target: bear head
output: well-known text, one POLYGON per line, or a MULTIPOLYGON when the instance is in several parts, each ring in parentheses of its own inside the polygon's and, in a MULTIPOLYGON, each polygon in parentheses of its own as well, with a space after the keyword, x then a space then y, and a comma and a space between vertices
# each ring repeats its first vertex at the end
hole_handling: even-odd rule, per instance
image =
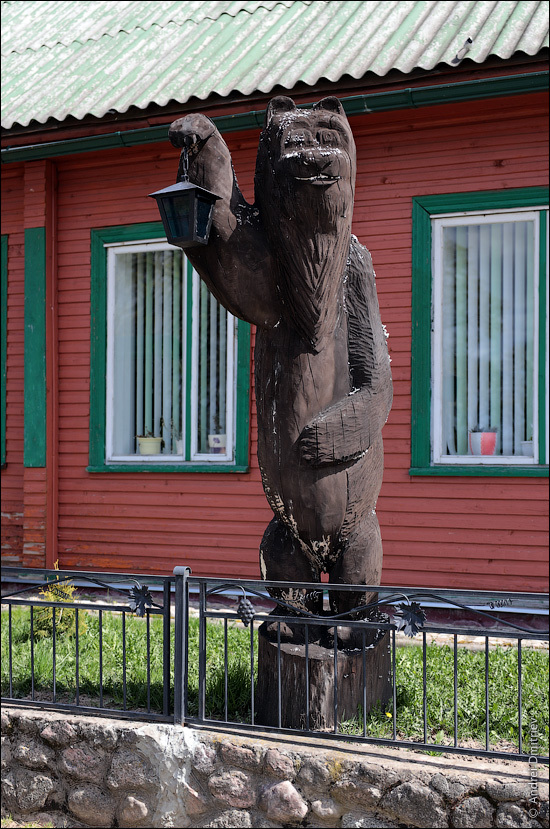
POLYGON ((334 330, 343 299, 343 279, 349 251, 356 168, 356 153, 353 135, 341 103, 334 97, 324 98, 310 109, 299 109, 290 98, 280 95, 271 101, 267 109, 264 129, 260 137, 255 176, 255 196, 262 223, 269 241, 272 255, 278 266, 278 286, 286 320, 306 343, 316 350, 320 340, 334 330))

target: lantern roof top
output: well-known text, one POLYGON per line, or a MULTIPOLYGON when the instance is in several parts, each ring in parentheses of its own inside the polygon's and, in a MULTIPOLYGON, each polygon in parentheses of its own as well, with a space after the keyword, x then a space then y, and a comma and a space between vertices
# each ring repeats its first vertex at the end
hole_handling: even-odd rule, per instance
POLYGON ((5 129, 32 124, 126 113, 131 108, 164 107, 218 96, 266 94, 291 90, 299 84, 312 87, 321 82, 338 83, 343 79, 382 78, 395 69, 406 75, 415 70, 430 71, 443 64, 450 67, 463 60, 475 68, 493 56, 507 61, 518 54, 534 56, 548 46, 548 2, 468 2, 388 0, 367 2, 291 0, 231 0, 215 2, 152 2, 148 0, 74 0, 12 0, 2 3, 2 125, 5 129))

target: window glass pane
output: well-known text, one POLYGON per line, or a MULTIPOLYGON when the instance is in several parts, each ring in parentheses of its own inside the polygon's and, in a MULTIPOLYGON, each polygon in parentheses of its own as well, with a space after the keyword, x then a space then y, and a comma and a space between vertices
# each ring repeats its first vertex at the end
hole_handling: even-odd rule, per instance
POLYGON ((113 456, 141 455, 182 455, 182 369, 184 352, 183 329, 182 251, 169 249, 138 252, 119 252, 115 253, 111 287, 112 375, 112 411, 111 416, 112 452, 113 456))
POLYGON ((441 363, 441 454, 445 456, 462 455, 533 456, 534 407, 534 298, 534 221, 528 220, 445 225, 442 229, 442 278, 440 323, 441 363), (472 431, 490 433, 481 438, 469 436, 472 431))
POLYGON ((197 393, 197 450, 198 454, 225 455, 227 450, 228 403, 227 398, 228 351, 228 313, 215 299, 201 281, 198 293, 198 318, 197 393))

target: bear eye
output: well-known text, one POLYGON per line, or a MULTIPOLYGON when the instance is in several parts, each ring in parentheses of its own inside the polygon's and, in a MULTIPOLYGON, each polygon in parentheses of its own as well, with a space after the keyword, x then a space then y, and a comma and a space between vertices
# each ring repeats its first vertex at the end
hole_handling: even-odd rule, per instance
POLYGON ((302 130, 290 132, 285 136, 284 143, 284 147, 295 146, 302 146, 307 142, 311 142, 311 135, 309 132, 302 130))
POLYGON ((323 129, 318 131, 317 136, 318 143, 322 145, 334 146, 338 146, 339 142, 339 136, 337 132, 333 130, 329 129, 323 129))

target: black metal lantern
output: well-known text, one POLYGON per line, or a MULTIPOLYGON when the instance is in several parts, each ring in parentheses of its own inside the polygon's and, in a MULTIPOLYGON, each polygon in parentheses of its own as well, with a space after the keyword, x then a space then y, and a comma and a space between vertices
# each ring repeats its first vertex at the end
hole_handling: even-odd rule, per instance
POLYGON ((212 222, 213 208, 216 200, 222 198, 215 194, 190 182, 188 175, 188 148, 184 147, 181 153, 177 179, 177 183, 149 195, 156 200, 167 237, 168 242, 176 246, 184 248, 207 244, 212 222))

